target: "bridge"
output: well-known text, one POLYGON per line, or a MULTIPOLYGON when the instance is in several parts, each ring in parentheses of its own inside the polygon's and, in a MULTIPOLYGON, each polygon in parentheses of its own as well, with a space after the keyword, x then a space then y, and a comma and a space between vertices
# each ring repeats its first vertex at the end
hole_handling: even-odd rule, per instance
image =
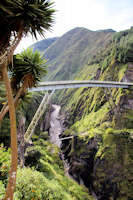
POLYGON ((30 89, 29 91, 38 91, 51 90, 66 89, 71 88, 88 87, 96 87, 109 88, 113 87, 118 88, 130 88, 128 87, 133 86, 133 83, 127 82, 122 82, 108 81, 86 80, 78 80, 76 81, 57 81, 45 82, 41 82, 38 86, 38 87, 30 89))
POLYGON ((51 98, 55 90, 62 89, 74 88, 87 87, 102 87, 104 90, 104 92, 111 108, 112 110, 112 107, 105 89, 106 88, 108 89, 113 103, 117 111, 117 108, 114 101, 111 93, 110 88, 123 88, 127 89, 131 86, 133 86, 133 83, 127 82, 122 82, 108 81, 90 80, 79 80, 75 81, 61 81, 43 82, 39 83, 39 84, 36 88, 32 88, 29 90, 30 92, 35 91, 42 91, 47 90, 47 92, 45 95, 40 105, 31 122, 26 132, 24 137, 26 142, 29 142, 32 136, 37 125, 39 120, 43 114, 49 101, 51 98), (51 89, 53 91, 49 93, 48 93, 51 89))

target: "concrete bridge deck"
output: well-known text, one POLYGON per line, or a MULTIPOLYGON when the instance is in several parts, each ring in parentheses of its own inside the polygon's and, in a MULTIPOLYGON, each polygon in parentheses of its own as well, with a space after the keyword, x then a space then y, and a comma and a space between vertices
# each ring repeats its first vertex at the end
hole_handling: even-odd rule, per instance
POLYGON ((118 88, 130 88, 128 87, 133 86, 133 83, 129 82, 123 82, 107 81, 91 80, 79 80, 75 81, 56 81, 44 82, 40 82, 40 85, 39 83, 38 87, 30 89, 29 91, 35 91, 52 90, 64 89, 71 88, 88 87, 105 87, 109 88, 113 87, 118 88))

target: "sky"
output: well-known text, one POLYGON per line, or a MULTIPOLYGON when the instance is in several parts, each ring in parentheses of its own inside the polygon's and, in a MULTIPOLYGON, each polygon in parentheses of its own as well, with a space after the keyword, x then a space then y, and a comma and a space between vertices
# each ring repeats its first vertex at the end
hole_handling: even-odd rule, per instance
MULTIPOLYGON (((55 17, 55 21, 52 28, 52 32, 47 31, 45 35, 45 38, 49 38, 62 36, 64 34, 70 30, 77 27, 83 27, 93 31, 107 29, 111 28, 112 29, 118 32, 119 31, 125 30, 130 28, 133 24, 133 0, 50 0, 55 2, 54 4, 54 8, 56 11, 54 17, 55 17)), ((15 52, 16 53, 20 53, 21 51, 34 43, 38 42, 30 35, 23 39, 22 39, 15 52)), ((41 39, 44 39, 39 36, 38 37, 38 41, 43 40, 41 39)))

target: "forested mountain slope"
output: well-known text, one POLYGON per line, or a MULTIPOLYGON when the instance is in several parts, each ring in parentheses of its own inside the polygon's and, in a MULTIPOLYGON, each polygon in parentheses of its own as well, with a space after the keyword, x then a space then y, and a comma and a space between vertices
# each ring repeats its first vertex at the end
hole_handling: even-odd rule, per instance
MULTIPOLYGON (((42 46, 39 48, 46 58, 50 60, 46 63, 49 65, 49 75, 48 73, 49 80, 66 80, 70 77, 69 73, 73 74, 76 73, 76 74, 87 64, 89 59, 100 50, 107 45, 107 44, 111 38, 114 33, 115 32, 111 30, 101 31, 91 31, 87 29, 83 28, 76 28, 71 30, 62 36, 56 39, 47 49, 43 48, 43 41, 38 44, 42 46)), ((36 46, 33 45, 33 46, 36 50, 36 46)))
MULTIPOLYGON (((73 135, 75 140, 63 141, 63 149, 67 159, 70 161, 70 173, 75 176, 76 176, 78 181, 83 180, 85 185, 98 197, 96 198, 101 200, 116 199, 133 199, 133 189, 132 191, 133 183, 133 143, 133 92, 132 88, 128 89, 122 89, 110 88, 110 90, 101 88, 82 88, 78 89, 68 89, 70 90, 57 91, 58 95, 55 96, 54 101, 62 106, 66 111, 66 118, 62 126, 67 125, 67 130, 64 132, 63 137, 73 135), (110 94, 111 90, 112 97, 110 94)), ((77 79, 87 79, 104 80, 131 82, 133 81, 133 29, 129 29, 115 34, 110 41, 107 46, 97 53, 92 58, 77 76, 77 79)))

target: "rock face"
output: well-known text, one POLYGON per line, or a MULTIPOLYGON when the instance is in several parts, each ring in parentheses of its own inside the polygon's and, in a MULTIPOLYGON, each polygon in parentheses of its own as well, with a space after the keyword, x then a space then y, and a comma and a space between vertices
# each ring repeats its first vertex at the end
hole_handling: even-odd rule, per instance
POLYGON ((133 193, 131 188, 132 186, 131 182, 133 181, 132 171, 131 167, 133 167, 133 160, 131 160, 132 155, 132 148, 133 142, 131 138, 129 133, 123 133, 119 135, 110 132, 106 139, 106 141, 103 141, 103 153, 99 154, 98 139, 94 138, 89 139, 87 142, 84 141, 75 136, 73 141, 64 140, 63 143, 62 148, 64 152, 65 156, 68 160, 70 164, 69 173, 76 179, 79 184, 83 184, 89 189, 91 193, 96 199, 101 200, 120 199, 124 196, 125 199, 133 199, 133 193), (128 195, 128 190, 130 192, 128 195), (128 159, 130 156, 130 160, 128 159))
POLYGON ((52 103, 50 99, 49 106, 49 110, 45 113, 44 120, 43 118, 42 122, 40 126, 40 130, 43 131, 48 131, 50 127, 50 117, 52 110, 52 103))
MULTIPOLYGON (((133 142, 131 130, 123 129, 124 126, 130 129, 132 128, 132 120, 133 103, 132 90, 128 92, 128 97, 126 91, 123 91, 122 95, 121 95, 117 104, 117 108, 119 111, 119 118, 115 112, 114 116, 106 121, 104 125, 106 128, 104 129, 105 133, 101 131, 101 133, 96 133, 96 127, 94 130, 94 134, 90 137, 88 132, 80 133, 80 136, 77 136, 76 129, 75 130, 71 128, 66 130, 65 125, 69 127, 69 114, 67 113, 62 120, 62 126, 66 132, 62 134, 62 137, 70 136, 74 135, 73 139, 65 140, 62 141, 62 150, 64 153, 65 157, 69 162, 70 166, 69 168, 69 172, 76 180, 80 184, 84 184, 88 188, 95 199, 102 200, 110 200, 133 199, 133 189, 132 191, 133 183, 133 175, 132 171, 133 167, 133 142), (115 129, 109 128, 108 124, 115 124, 115 129)), ((129 76, 126 81, 130 81, 129 76)), ((73 114, 73 118, 77 117, 73 114)), ((108 113, 105 115, 109 115, 109 111, 108 113)))
POLYGON ((62 143, 62 149, 64 150, 65 158, 66 160, 67 158, 70 164, 69 173, 76 179, 79 184, 83 184, 87 187, 90 188, 91 186, 93 169, 94 165, 94 157, 97 151, 97 142, 95 139, 91 139, 85 146, 83 141, 79 141, 77 138, 77 136, 75 136, 73 140, 63 140, 62 143), (73 151, 71 151, 72 149, 73 146, 73 151), (69 148, 66 147, 70 146, 69 147, 69 148))
POLYGON ((86 146, 83 145, 82 141, 78 142, 77 137, 74 137, 74 147, 72 148, 80 148, 80 151, 82 150, 83 152, 82 151, 80 155, 77 155, 74 151, 74 154, 73 152, 70 161, 70 166, 69 173, 75 177, 78 181, 80 184, 84 184, 85 186, 89 188, 91 183, 91 176, 93 168, 94 162, 94 155, 96 154, 97 150, 97 143, 95 139, 91 139, 86 146), (84 150, 82 149, 81 148, 84 146, 84 150))
POLYGON ((123 82, 133 82, 133 72, 132 74, 133 64, 131 63, 128 64, 128 69, 124 75, 122 79, 123 82))

